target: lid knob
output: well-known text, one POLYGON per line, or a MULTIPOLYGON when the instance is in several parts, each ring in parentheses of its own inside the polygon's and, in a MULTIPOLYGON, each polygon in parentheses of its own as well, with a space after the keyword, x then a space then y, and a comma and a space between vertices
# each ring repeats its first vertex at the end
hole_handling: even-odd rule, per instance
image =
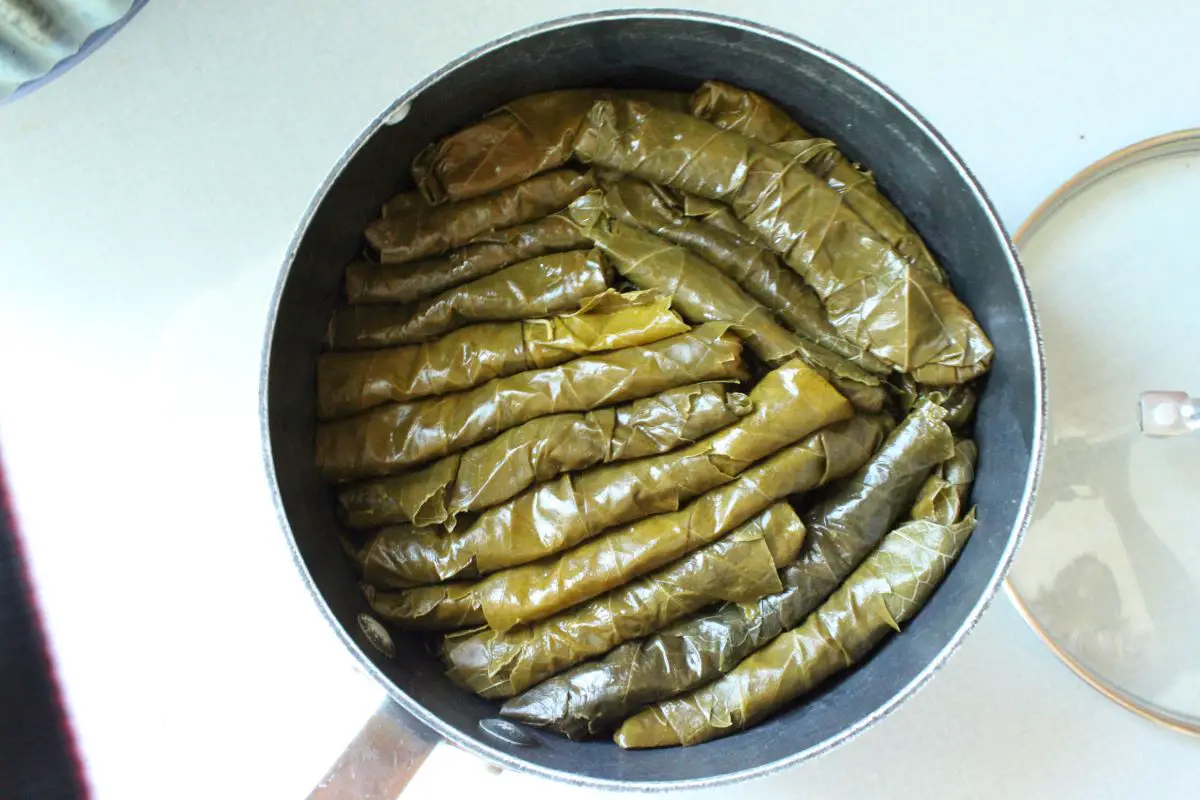
POLYGON ((1200 399, 1192 398, 1186 392, 1174 391, 1147 391, 1140 394, 1139 407, 1139 424, 1143 434, 1153 437, 1166 437, 1188 434, 1200 429, 1200 399))

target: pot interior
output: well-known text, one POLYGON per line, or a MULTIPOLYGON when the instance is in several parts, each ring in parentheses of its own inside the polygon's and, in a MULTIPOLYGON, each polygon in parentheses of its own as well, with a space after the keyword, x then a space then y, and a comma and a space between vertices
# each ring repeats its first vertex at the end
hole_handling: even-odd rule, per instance
POLYGON ((634 785, 701 784, 755 773, 812 755, 848 737, 884 713, 943 661, 997 589, 1023 526, 1024 502, 1039 447, 1040 370, 1029 307, 1013 251, 979 188, 936 135, 884 89, 832 57, 789 37, 735 21, 671 12, 660 14, 610 14, 564 21, 515 36, 462 59, 403 98, 362 136, 318 196, 279 288, 265 366, 264 407, 269 466, 274 472, 279 502, 303 570, 348 644, 395 698, 449 739, 507 765, 586 783, 634 785), (870 659, 802 704, 746 732, 685 750, 623 752, 608 740, 577 743, 527 728, 532 745, 514 745, 485 733, 478 723, 496 716, 497 706, 464 693, 444 678, 440 664, 418 639, 396 635, 394 660, 369 645, 356 619, 368 610, 337 540, 333 498, 314 469, 315 363, 324 329, 339 292, 343 266, 362 252, 364 228, 388 197, 412 186, 407 168, 423 146, 508 100, 557 87, 616 86, 690 90, 711 77, 755 90, 777 101, 810 130, 835 139, 849 156, 872 169, 881 187, 920 231, 996 345, 995 365, 978 407, 976 433, 980 454, 973 500, 979 507, 979 526, 952 572, 903 635, 890 637, 870 659))

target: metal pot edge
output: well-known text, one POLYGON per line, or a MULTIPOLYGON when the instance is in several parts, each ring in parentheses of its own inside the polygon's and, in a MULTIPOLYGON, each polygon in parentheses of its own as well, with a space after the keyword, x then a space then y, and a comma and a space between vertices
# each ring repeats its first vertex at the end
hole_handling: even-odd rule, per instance
POLYGON ((946 140, 915 110, 879 80, 849 62, 792 34, 736 17, 697 11, 654 9, 625 9, 572 15, 530 26, 471 50, 438 69, 403 94, 374 119, 342 155, 314 195, 289 244, 271 300, 263 346, 260 373, 259 410, 263 458, 279 523, 287 538, 294 563, 326 621, 362 667, 402 707, 453 744, 499 766, 576 785, 613 790, 650 792, 719 787, 768 775, 827 752, 847 742, 887 716, 924 686, 944 665, 975 626, 1002 586, 1029 525, 1044 455, 1046 416, 1043 341, 1036 311, 1017 251, 982 186, 946 140), (1035 389, 1035 416, 1030 468, 1017 520, 999 565, 963 626, 928 665, 884 705, 851 727, 817 745, 779 760, 742 771, 700 779, 663 782, 619 781, 592 778, 530 764, 464 735, 391 684, 334 616, 304 563, 285 513, 275 471, 270 439, 268 384, 271 347, 282 293, 302 238, 335 179, 364 144, 401 108, 451 72, 499 48, 541 33, 590 22, 648 18, 716 23, 768 37, 808 53, 854 76, 894 104, 936 143, 972 189, 984 209, 996 235, 1005 243, 1009 262, 1032 334, 1035 389))

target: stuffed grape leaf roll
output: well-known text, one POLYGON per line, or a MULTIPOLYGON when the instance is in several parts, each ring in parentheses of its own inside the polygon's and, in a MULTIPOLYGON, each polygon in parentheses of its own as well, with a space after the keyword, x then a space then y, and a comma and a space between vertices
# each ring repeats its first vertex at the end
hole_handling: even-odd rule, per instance
POLYGON ((605 100, 593 106, 574 146, 582 160, 730 204, 738 218, 761 236, 820 295, 831 323, 844 337, 924 383, 941 385, 965 382, 987 371, 994 350, 966 306, 947 288, 903 258, 844 202, 840 195, 782 151, 695 118, 637 102, 605 100))
POLYGON ((574 738, 605 731, 644 705, 705 684, 719 677, 780 633, 799 624, 878 542, 880 537, 912 503, 912 496, 933 467, 955 452, 952 434, 941 421, 944 411, 932 405, 923 405, 891 432, 886 441, 857 474, 832 490, 830 496, 808 513, 809 542, 797 563, 784 571, 786 590, 753 603, 720 609, 692 620, 685 620, 639 642, 629 642, 602 659, 556 677, 505 704, 503 714, 530 724, 552 728, 574 738))
POLYGON ((478 626, 484 622, 478 596, 472 583, 450 583, 407 589, 400 591, 385 591, 366 584, 362 589, 371 608, 380 618, 404 628, 423 630, 451 630, 478 626))
POLYGON ((539 417, 509 430, 492 439, 412 472, 350 486, 338 492, 338 500, 349 528, 369 528, 393 522, 411 521, 419 525, 443 524, 452 531, 457 515, 494 506, 507 500, 537 482, 546 481, 562 473, 602 463, 625 461, 670 451, 735 422, 752 410, 750 398, 722 383, 704 383, 676 388, 623 406, 539 417))
POLYGON ((603 209, 602 195, 595 193, 580 198, 569 209, 571 215, 622 276, 641 289, 654 290, 671 297, 673 306, 691 323, 726 322, 742 337, 753 352, 769 364, 776 365, 794 356, 801 346, 796 335, 779 324, 768 309, 748 295, 737 283, 694 252, 647 231, 612 218, 603 209))
POLYGON ((933 473, 922 486, 912 510, 912 519, 929 519, 946 525, 963 517, 967 504, 967 500, 974 477, 974 468, 978 453, 975 443, 969 439, 962 439, 956 442, 954 454, 936 467, 933 473))
MULTIPOLYGON (((971 481, 975 449, 971 442, 959 442, 917 489, 918 498, 936 497, 948 502, 930 503, 919 500, 910 508, 913 520, 883 536, 877 548, 862 550, 847 536, 842 536, 841 558, 828 555, 838 551, 828 534, 817 559, 808 553, 783 573, 787 590, 744 608, 771 615, 771 626, 784 632, 718 680, 690 693, 658 703, 626 720, 614 737, 624 748, 696 743, 744 727, 818 684, 833 672, 855 662, 895 624, 880 625, 888 616, 869 613, 872 608, 894 611, 898 624, 919 609, 974 529, 974 514, 962 523, 956 522, 971 481), (826 601, 813 587, 834 587, 843 576, 846 582, 826 601), (812 581, 812 575, 822 569, 830 573, 828 581, 812 581), (791 653, 790 660, 781 660, 783 653, 791 653)), ((840 501, 831 497, 823 513, 805 515, 822 518, 826 524, 840 501)), ((922 404, 916 412, 939 418, 945 412, 930 404, 922 404)), ((902 470, 891 472, 893 488, 912 481, 902 470)), ((935 437, 945 444, 946 430, 935 437)), ((854 496, 852 490, 840 500, 854 496)))
MULTIPOLYGON (((428 201, 433 203, 471 198, 521 182, 541 172, 562 166, 571 156, 575 136, 588 110, 599 99, 616 96, 614 91, 601 89, 568 89, 529 95, 504 104, 474 123, 430 145, 415 159, 412 172, 418 188, 428 201)), ((621 94, 679 110, 687 110, 688 98, 686 94, 652 91, 629 91, 621 94)))
POLYGON ((963 521, 947 525, 927 520, 910 521, 888 534, 879 546, 828 600, 799 627, 783 633, 716 682, 691 693, 659 703, 625 721, 613 737, 621 747, 634 748, 697 744, 746 728, 820 685, 823 681, 863 659, 883 638, 917 614, 946 574, 976 526, 973 512, 963 521))
POLYGON ((707 324, 682 334, 650 344, 577 359, 553 368, 516 373, 455 394, 381 406, 354 417, 320 424, 316 432, 316 462, 326 479, 344 480, 385 475, 461 450, 529 420, 554 413, 584 411, 645 396, 690 383, 746 377, 740 341, 719 324, 707 324))
POLYGON ((732 279, 711 263, 688 249, 647 231, 612 218, 602 210, 603 201, 598 193, 591 193, 573 203, 569 211, 624 277, 640 288, 656 290, 670 296, 674 307, 690 322, 725 321, 745 340, 752 351, 769 364, 776 364, 798 355, 842 392, 857 409, 870 412, 882 411, 888 396, 879 379, 859 366, 801 338, 778 323, 768 308, 749 295, 732 279))
POLYGON ((624 581, 658 567, 733 529, 777 500, 818 487, 854 471, 867 460, 882 437, 889 419, 863 415, 823 430, 785 448, 741 473, 734 481, 703 494, 680 510, 652 516, 610 530, 558 556, 494 573, 481 581, 478 591, 488 625, 500 631, 547 616, 609 590, 624 581))
POLYGON ((956 432, 966 429, 972 421, 978 395, 973 383, 961 384, 948 387, 932 387, 924 386, 905 375, 895 375, 890 385, 901 407, 906 413, 916 407, 919 402, 926 400, 938 404, 948 412, 945 421, 956 432))
POLYGON ((427 341, 472 322, 521 320, 578 308, 587 298, 606 292, 611 271, 600 250, 593 249, 549 254, 508 266, 492 274, 412 304, 360 305, 342 306, 335 310, 327 332, 327 344, 334 350, 369 349, 427 341))
MULTIPOLYGON (((795 272, 780 263, 777 256, 755 241, 756 236, 734 218, 729 207, 723 207, 728 216, 722 224, 712 224, 685 211, 687 199, 681 202, 661 188, 637 179, 628 177, 613 181, 603 181, 603 210, 622 223, 636 226, 695 252, 739 284, 748 294, 771 310, 788 328, 803 338, 876 374, 888 375, 890 366, 840 336, 826 318, 819 298, 795 272)), ((575 201, 577 208, 583 199, 575 201)))
POLYGON ((954 498, 953 502, 929 504, 919 500, 912 510, 913 520, 893 529, 841 585, 800 627, 790 628, 715 682, 689 693, 657 703, 625 720, 613 738, 623 747, 651 747, 699 743, 748 727, 866 656, 886 635, 916 614, 945 575, 975 527, 974 511, 959 522, 958 516, 969 487, 975 452, 974 444, 963 441, 920 489, 920 497, 954 498))
POLYGON ((849 403, 802 361, 795 360, 765 375, 748 393, 754 410, 737 422, 683 450, 633 461, 599 466, 537 485, 506 503, 486 510, 470 525, 450 534, 429 530, 394 541, 389 560, 392 585, 420 585, 483 575, 564 551, 609 528, 654 514, 677 510, 684 501, 732 481, 755 462, 825 426, 853 415, 849 403))
POLYGON ((453 331, 428 342, 368 352, 324 353, 317 358, 317 417, 329 419, 354 413, 391 401, 400 402, 472 388, 493 378, 561 364, 577 356, 651 343, 691 329, 670 308, 669 298, 645 292, 620 294, 610 291, 585 299, 578 310, 553 317, 494 323, 480 323, 453 331))
POLYGON ((731 531, 728 535, 646 576, 617 587, 609 593, 538 624, 503 632, 487 629, 447 637, 442 652, 450 678, 485 697, 507 697, 575 663, 608 650, 623 641, 640 636, 711 603, 722 601, 750 601, 781 588, 777 569, 794 558, 804 539, 804 526, 788 504, 778 503, 731 531))
POLYGON ((526 181, 474 199, 440 205, 429 204, 415 191, 395 197, 384 206, 382 217, 369 225, 365 232, 367 242, 384 263, 403 263, 438 255, 470 243, 481 235, 536 220, 563 209, 574 199, 596 186, 592 173, 565 167, 533 177, 526 181))
POLYGON ((491 274, 508 265, 551 253, 588 249, 593 245, 565 214, 557 213, 526 223, 478 235, 469 243, 442 256, 401 264, 358 261, 347 266, 345 276, 346 295, 348 304, 408 303, 440 294, 448 289, 491 274))
POLYGON ((870 173, 855 166, 829 140, 818 140, 778 107, 759 94, 716 81, 707 81, 692 95, 691 108, 694 115, 726 130, 734 131, 769 145, 787 144, 789 152, 804 152, 803 166, 845 197, 846 203, 903 257, 941 283, 946 283, 946 276, 908 221, 880 191, 870 173))

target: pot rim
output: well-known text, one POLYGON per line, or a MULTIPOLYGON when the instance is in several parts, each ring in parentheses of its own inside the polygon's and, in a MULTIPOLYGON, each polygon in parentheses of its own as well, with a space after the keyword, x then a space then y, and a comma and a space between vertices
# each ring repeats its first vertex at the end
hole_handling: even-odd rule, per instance
POLYGON ((1042 469, 1046 424, 1044 346, 1036 311, 1018 254, 984 189, 960 157, 927 120, 883 83, 848 61, 793 34, 733 16, 690 10, 633 8, 571 15, 529 26, 477 47, 439 68, 401 95, 371 122, 342 155, 314 195, 291 240, 271 300, 261 360, 259 406, 263 457, 277 516, 295 564, 327 622, 358 663, 400 706, 454 745, 499 766, 579 786, 626 791, 664 791, 718 787, 769 775, 827 752, 853 739, 888 715, 925 685, 959 647, 999 592, 1027 530, 1042 469), (404 106, 449 74, 488 54, 531 36, 595 22, 647 19, 674 20, 715 24, 773 39, 812 56, 849 74, 889 101, 933 141, 972 190, 1006 252, 1008 262, 1031 333, 1035 415, 1030 467, 1013 530, 997 567, 965 621, 939 653, 913 679, 876 710, 822 742, 778 760, 741 770, 703 778, 665 781, 627 781, 593 777, 546 767, 513 756, 467 735, 412 699, 378 669, 332 612, 303 561, 284 510, 270 442, 268 386, 270 355, 281 296, 301 241, 333 183, 360 149, 382 128, 404 116, 404 106))

